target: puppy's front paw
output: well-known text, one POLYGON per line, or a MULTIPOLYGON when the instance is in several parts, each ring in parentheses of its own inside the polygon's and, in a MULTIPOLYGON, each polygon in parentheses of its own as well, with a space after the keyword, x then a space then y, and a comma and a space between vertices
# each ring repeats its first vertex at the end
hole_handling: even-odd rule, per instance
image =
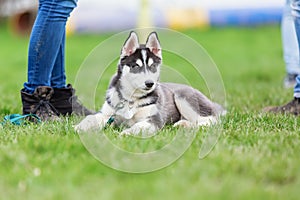
POLYGON ((136 135, 141 132, 140 131, 140 130, 135 129, 131 128, 126 128, 128 129, 124 129, 120 134, 121 135, 136 135))
POLYGON ((78 132, 85 132, 93 130, 96 130, 101 128, 101 124, 100 124, 99 120, 96 115, 89 115, 78 124, 74 127, 75 131, 78 132))
POLYGON ((181 120, 177 122, 172 126, 177 127, 189 128, 192 127, 192 123, 186 120, 181 120))
POLYGON ((126 129, 121 132, 121 135, 139 135, 143 137, 150 137, 156 134, 157 128, 149 123, 147 122, 139 122, 131 127, 126 129))

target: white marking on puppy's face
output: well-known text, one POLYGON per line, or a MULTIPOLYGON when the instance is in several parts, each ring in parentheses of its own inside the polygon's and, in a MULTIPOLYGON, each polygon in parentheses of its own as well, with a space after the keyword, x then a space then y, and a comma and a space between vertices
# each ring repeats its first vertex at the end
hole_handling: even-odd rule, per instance
POLYGON ((146 64, 147 55, 147 51, 146 50, 142 50, 141 52, 144 65, 145 64, 146 64))
POLYGON ((136 64, 140 66, 141 68, 143 65, 143 63, 141 59, 137 59, 136 64))
POLYGON ((130 71, 130 67, 126 65, 124 65, 123 68, 122 73, 125 75, 129 73, 130 71))
POLYGON ((151 66, 154 62, 152 58, 149 58, 148 62, 148 66, 151 66))

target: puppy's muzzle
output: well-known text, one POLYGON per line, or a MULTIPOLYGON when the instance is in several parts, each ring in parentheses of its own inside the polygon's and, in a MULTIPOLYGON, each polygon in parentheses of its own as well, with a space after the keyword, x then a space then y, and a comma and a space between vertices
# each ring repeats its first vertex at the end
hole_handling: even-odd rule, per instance
POLYGON ((147 89, 151 89, 153 87, 154 83, 152 80, 149 80, 145 81, 146 90, 147 89))

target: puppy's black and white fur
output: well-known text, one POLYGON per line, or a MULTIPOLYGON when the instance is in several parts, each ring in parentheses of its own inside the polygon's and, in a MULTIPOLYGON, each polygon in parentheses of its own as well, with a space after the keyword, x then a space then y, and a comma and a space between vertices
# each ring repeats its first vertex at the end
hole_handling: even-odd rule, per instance
POLYGON ((172 83, 159 83, 160 72, 160 68, 162 61, 162 53, 160 43, 155 32, 150 34, 145 45, 140 45, 138 41, 138 37, 135 32, 131 32, 122 49, 117 72, 112 78, 106 96, 106 100, 100 112, 96 114, 88 116, 75 126, 76 131, 86 131, 105 128, 107 122, 113 120, 113 124, 119 126, 121 125, 126 127, 122 134, 154 133, 167 124, 173 124, 176 126, 186 126, 190 127, 205 126, 215 123, 220 115, 224 114, 224 109, 219 105, 211 101, 199 91, 189 86, 172 83))

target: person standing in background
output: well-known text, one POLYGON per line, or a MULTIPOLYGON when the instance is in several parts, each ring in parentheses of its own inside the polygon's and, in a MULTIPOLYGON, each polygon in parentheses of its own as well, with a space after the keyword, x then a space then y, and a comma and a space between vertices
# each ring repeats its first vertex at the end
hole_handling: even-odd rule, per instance
POLYGON ((21 91, 21 96, 23 108, 23 114, 35 114, 44 121, 49 120, 56 120, 61 115, 76 114, 87 115, 93 113, 78 103, 75 91, 70 84, 66 86, 65 63, 65 55, 66 23, 70 15, 70 14, 77 5, 77 0, 39 0, 39 6, 37 16, 31 33, 28 54, 28 80, 24 83, 24 87, 21 91))
MULTIPOLYGON (((279 113, 290 114, 298 116, 300 115, 300 75, 297 75, 296 79, 295 77, 296 84, 294 88, 294 96, 293 100, 286 104, 282 106, 275 107, 271 107, 265 108, 265 111, 275 113, 279 113)), ((297 39, 298 56, 299 56, 300 48, 300 0, 293 0, 291 4, 292 14, 294 21, 294 25, 296 33, 297 39)))

